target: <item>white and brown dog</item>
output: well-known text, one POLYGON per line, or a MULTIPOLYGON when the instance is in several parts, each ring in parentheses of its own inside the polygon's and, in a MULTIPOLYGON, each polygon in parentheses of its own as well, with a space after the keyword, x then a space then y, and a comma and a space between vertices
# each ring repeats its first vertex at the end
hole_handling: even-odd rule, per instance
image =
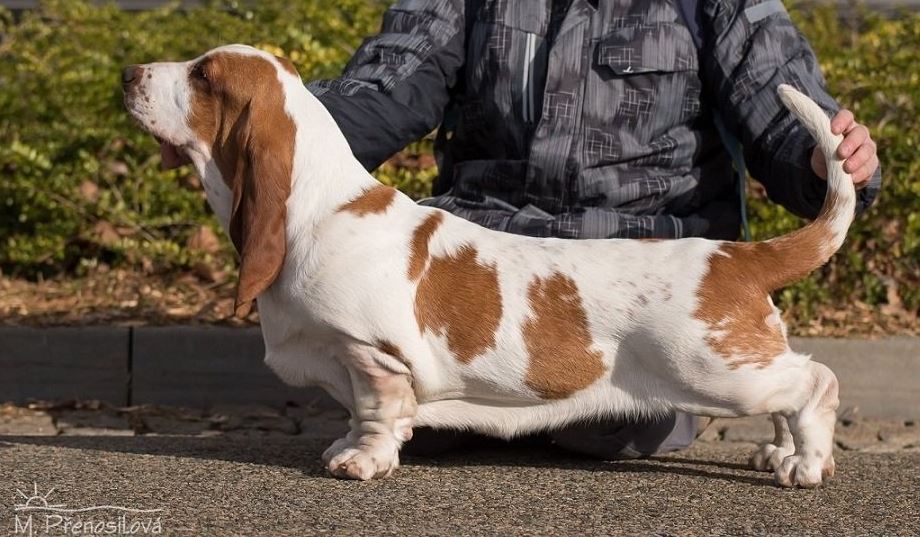
POLYGON ((829 191, 820 217, 796 232, 764 242, 740 243, 692 239, 659 241, 538 239, 491 231, 440 210, 423 206, 377 181, 360 166, 331 116, 307 90, 290 62, 249 47, 236 45, 217 48, 192 61, 131 66, 123 73, 126 106, 134 118, 160 141, 166 167, 191 162, 202 178, 210 204, 241 256, 236 311, 241 316, 258 300, 268 365, 289 385, 320 385, 351 412, 350 431, 322 455, 329 471, 339 477, 366 479, 388 476, 399 466, 398 451, 416 426, 470 429, 504 437, 609 415, 652 415, 675 409, 714 418, 772 413, 777 436, 751 457, 754 468, 773 471, 779 485, 813 487, 834 473, 833 439, 839 385, 831 370, 788 348, 784 325, 768 294, 822 266, 841 245, 854 214, 855 190, 834 151, 842 138, 831 134, 828 116, 812 101, 789 86, 779 87, 780 98, 816 138, 829 163, 829 191))

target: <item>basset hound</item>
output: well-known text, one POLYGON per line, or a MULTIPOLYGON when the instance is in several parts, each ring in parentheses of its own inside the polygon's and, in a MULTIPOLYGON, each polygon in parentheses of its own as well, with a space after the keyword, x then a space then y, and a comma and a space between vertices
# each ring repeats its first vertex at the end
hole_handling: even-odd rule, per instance
POLYGON ((841 138, 832 134, 828 116, 810 99, 789 86, 778 87, 779 97, 813 135, 829 162, 829 190, 819 218, 793 233, 762 242, 744 243, 691 239, 654 241, 539 239, 491 231, 440 210, 419 205, 393 188, 380 184, 359 164, 330 114, 308 91, 291 62, 251 47, 236 45, 219 47, 191 61, 130 66, 123 71, 124 100, 129 113, 160 142, 165 167, 191 163, 201 176, 208 200, 240 256, 236 314, 245 315, 258 302, 268 367, 293 386, 320 385, 350 411, 350 432, 327 448, 322 459, 333 476, 363 480, 388 476, 399 466, 399 450, 416 426, 468 429, 504 437, 609 415, 653 415, 675 409, 703 416, 728 417, 772 413, 776 436, 751 456, 753 468, 773 472, 779 485, 813 487, 834 473, 833 438, 839 384, 830 369, 789 348, 784 325, 769 293, 821 267, 841 246, 854 215, 855 189, 835 152, 841 138))

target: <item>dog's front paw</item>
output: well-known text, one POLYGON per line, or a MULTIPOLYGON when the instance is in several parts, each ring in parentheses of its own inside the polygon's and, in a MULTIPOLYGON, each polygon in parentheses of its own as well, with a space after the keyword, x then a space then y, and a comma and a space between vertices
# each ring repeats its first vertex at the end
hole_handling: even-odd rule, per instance
MULTIPOLYGON (((341 449, 330 456, 326 462, 327 470, 335 477, 346 479, 366 480, 387 477, 393 473, 399 466, 398 449, 396 445, 386 446, 387 442, 378 442, 371 445, 356 446, 345 443, 341 445, 341 449)), ((327 455, 337 444, 333 444, 324 454, 324 461, 327 455)))
POLYGON ((835 462, 832 456, 823 461, 816 457, 810 457, 799 455, 790 455, 784 459, 774 473, 777 484, 786 487, 792 487, 813 488, 821 485, 824 480, 833 476, 835 472, 835 462))
POLYGON ((758 471, 776 471, 781 465, 784 459, 794 453, 794 447, 778 446, 772 443, 765 443, 760 446, 751 457, 748 464, 754 469, 758 471))

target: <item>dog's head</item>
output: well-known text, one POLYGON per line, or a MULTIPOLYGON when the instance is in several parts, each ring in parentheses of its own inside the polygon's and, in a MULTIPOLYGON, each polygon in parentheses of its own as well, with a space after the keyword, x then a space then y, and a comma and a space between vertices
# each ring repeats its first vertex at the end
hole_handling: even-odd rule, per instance
POLYGON ((131 115, 160 142, 163 167, 171 168, 193 162, 201 175, 218 173, 229 194, 229 234, 240 256, 240 274, 235 311, 238 316, 245 316, 250 311, 252 301, 274 281, 281 269, 286 250, 285 231, 286 203, 291 190, 296 124, 286 109, 288 87, 305 90, 296 70, 289 61, 247 46, 233 45, 214 49, 191 61, 128 66, 122 73, 125 105, 131 115))

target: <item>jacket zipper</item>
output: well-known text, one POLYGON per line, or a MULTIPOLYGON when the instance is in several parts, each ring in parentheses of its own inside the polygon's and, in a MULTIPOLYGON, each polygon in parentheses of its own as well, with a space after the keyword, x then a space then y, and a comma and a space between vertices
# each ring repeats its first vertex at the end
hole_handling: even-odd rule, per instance
POLYGON ((522 117, 526 123, 533 123, 534 119, 534 61, 536 53, 536 34, 528 33, 525 44, 525 60, 523 69, 522 84, 522 117))

